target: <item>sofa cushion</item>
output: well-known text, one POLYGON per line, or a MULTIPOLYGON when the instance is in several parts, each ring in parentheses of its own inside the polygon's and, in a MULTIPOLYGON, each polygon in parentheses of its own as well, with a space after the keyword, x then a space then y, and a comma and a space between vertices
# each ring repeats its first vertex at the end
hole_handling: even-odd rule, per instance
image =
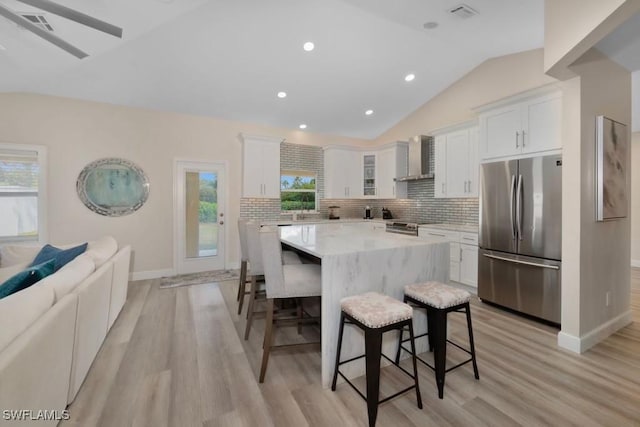
POLYGON ((91 275, 95 270, 95 264, 92 257, 85 253, 77 257, 55 273, 41 280, 37 286, 45 286, 53 289, 56 303, 63 297, 72 291, 85 279, 91 275))
POLYGON ((21 292, 16 293, 0 300, 0 334, 0 352, 14 339, 23 332, 53 305, 54 301, 54 293, 52 289, 39 286, 33 286, 21 292))
POLYGON ((7 280, 12 277, 16 274, 24 270, 29 266, 29 262, 21 262, 23 263, 16 264, 9 267, 0 268, 0 284, 5 282, 7 280))
POLYGON ((0 248, 0 268, 3 268, 26 262, 31 263, 35 258, 42 246, 40 245, 5 245, 0 248))
POLYGON ((53 259, 43 263, 26 269, 15 275, 0 285, 0 300, 12 294, 29 287, 45 277, 53 273, 55 265, 55 261, 53 259))
POLYGON ((78 256, 86 251, 88 244, 84 242, 83 244, 67 249, 58 248, 48 244, 45 245, 36 256, 31 266, 37 265, 51 259, 55 260, 55 271, 59 270, 78 256))
POLYGON ((98 269, 105 263, 117 252, 118 246, 117 242, 112 236, 106 236, 96 240, 88 242, 88 248, 86 252, 88 254, 92 257, 95 263, 95 268, 98 269))

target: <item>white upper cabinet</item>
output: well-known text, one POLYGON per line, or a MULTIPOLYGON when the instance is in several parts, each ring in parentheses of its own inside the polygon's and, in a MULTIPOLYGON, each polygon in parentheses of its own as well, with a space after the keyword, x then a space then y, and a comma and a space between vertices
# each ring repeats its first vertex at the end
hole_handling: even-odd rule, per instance
POLYGON ((324 156, 325 182, 325 198, 371 198, 382 199, 407 197, 407 182, 401 182, 395 183, 394 178, 407 175, 408 165, 408 143, 398 142, 383 146, 376 150, 363 151, 357 148, 333 146, 325 147, 324 156))
MULTIPOLYGON (((540 95, 540 89, 530 93, 500 101, 482 109, 479 116, 480 124, 480 144, 482 160, 491 160, 501 158, 514 158, 527 156, 531 154, 561 149, 562 145, 561 140, 561 92, 557 90, 540 95)), ((545 88, 542 92, 549 92, 550 88, 545 88)))
POLYGON ((361 153, 352 149, 341 147, 326 147, 324 153, 325 189, 325 198, 356 198, 361 196, 362 192, 362 188, 360 172, 361 168, 361 153))
POLYGON ((434 198, 453 198, 478 197, 478 169, 477 126, 467 124, 453 127, 450 131, 443 129, 435 136, 434 159, 435 168, 434 187, 434 198))
POLYGON ((280 198, 280 143, 284 140, 280 138, 267 137, 241 134, 240 139, 242 143, 242 154, 243 164, 242 177, 242 197, 259 198, 280 198))

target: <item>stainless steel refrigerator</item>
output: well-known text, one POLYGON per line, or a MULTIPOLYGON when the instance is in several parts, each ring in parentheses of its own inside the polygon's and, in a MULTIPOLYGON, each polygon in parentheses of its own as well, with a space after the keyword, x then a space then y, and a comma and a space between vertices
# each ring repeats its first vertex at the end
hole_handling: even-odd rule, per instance
POLYGON ((561 288, 561 189, 562 156, 552 155, 524 159, 482 164, 480 176, 480 225, 478 263, 478 295, 483 301, 487 301, 555 323, 560 324, 561 288))

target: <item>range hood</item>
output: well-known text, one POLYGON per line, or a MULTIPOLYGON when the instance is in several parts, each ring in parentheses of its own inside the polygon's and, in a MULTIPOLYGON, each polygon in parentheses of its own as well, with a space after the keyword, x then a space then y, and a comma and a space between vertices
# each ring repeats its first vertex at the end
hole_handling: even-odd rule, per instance
POLYGON ((434 178, 434 173, 430 168, 433 140, 432 136, 419 135, 409 139, 408 172, 407 176, 395 178, 395 181, 401 182, 425 179, 430 179, 434 178))

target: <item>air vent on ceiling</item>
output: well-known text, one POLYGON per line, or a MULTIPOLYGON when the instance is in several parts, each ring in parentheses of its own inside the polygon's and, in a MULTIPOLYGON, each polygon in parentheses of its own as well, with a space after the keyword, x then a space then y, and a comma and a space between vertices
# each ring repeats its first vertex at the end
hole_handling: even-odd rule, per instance
POLYGON ((465 4, 460 4, 448 10, 450 11, 448 12, 460 18, 466 19, 474 16, 478 14, 479 13, 467 5, 465 4))
POLYGON ((21 13, 22 18, 23 17, 35 25, 46 31, 53 32, 54 30, 47 20, 44 15, 40 14, 26 13, 21 13))

